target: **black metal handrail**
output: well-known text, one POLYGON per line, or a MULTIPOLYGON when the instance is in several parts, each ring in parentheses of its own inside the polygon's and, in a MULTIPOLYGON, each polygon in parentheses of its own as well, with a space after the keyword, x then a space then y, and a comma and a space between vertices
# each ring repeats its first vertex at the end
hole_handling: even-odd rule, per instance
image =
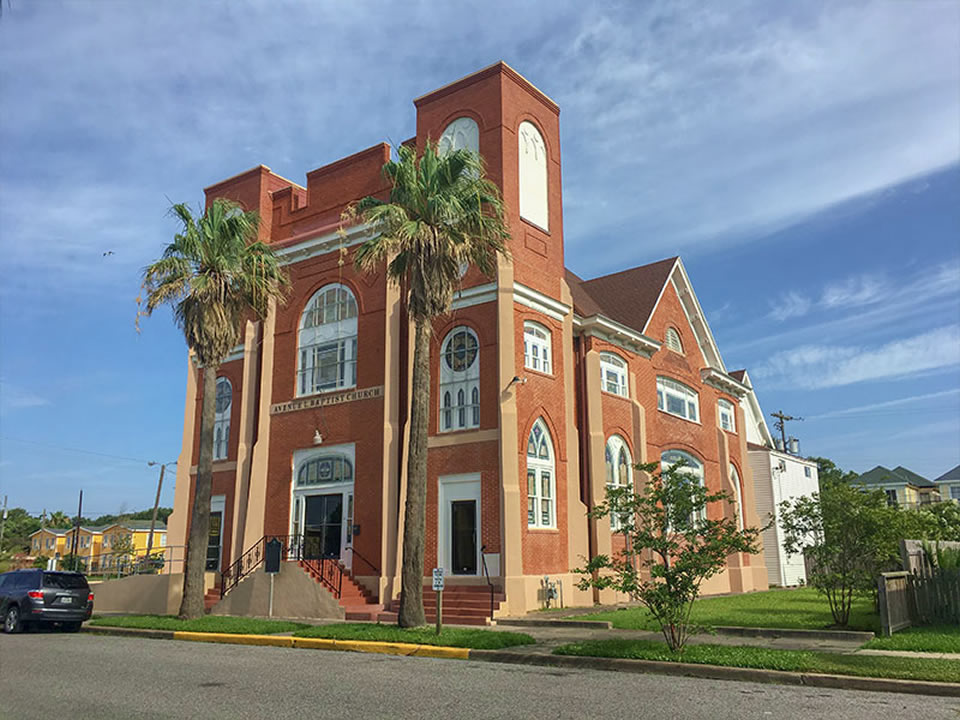
POLYGON ((265 559, 266 544, 273 539, 281 542, 281 559, 300 561, 310 570, 318 576, 319 580, 338 600, 341 596, 343 579, 345 569, 339 558, 323 557, 310 557, 302 535, 265 535, 225 570, 221 574, 220 594, 221 598, 262 565, 265 559))
MULTIPOLYGON (((352 557, 354 560, 358 558, 368 565, 374 572, 374 574, 379 575, 380 573, 379 567, 365 557, 352 546, 347 549, 352 553, 352 557)), ((355 562, 351 561, 351 568, 355 573, 355 562)))
POLYGON ((490 578, 485 558, 485 553, 486 547, 484 544, 481 548, 481 561, 484 575, 488 585, 490 596, 490 619, 493 620, 494 610, 494 586, 490 578))

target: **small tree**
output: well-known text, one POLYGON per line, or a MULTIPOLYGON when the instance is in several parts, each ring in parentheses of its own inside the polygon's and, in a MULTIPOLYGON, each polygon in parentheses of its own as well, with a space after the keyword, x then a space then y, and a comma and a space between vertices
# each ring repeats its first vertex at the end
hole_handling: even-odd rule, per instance
POLYGON ((857 594, 868 595, 876 589, 876 575, 897 562, 896 550, 899 540, 899 510, 888 506, 883 491, 869 491, 844 481, 821 481, 821 492, 780 503, 780 518, 784 549, 789 554, 804 554, 809 558, 807 582, 827 597, 835 625, 842 627, 848 626, 853 599, 857 594))
POLYGON ((118 576, 130 563, 135 551, 133 540, 131 534, 114 535, 111 547, 111 553, 118 576))
POLYGON ((690 621, 692 608, 704 581, 722 571, 729 555, 739 552, 758 553, 761 528, 738 529, 734 515, 711 520, 707 511, 710 504, 733 500, 727 492, 710 492, 688 472, 681 461, 663 469, 656 463, 635 465, 636 470, 652 474, 650 479, 639 492, 629 487, 608 488, 606 500, 588 513, 593 519, 615 514, 629 549, 616 558, 599 555, 591 559, 585 568, 574 570, 584 576, 578 583, 579 589, 610 588, 626 594, 646 607, 657 622, 670 650, 681 651, 694 629, 690 621))

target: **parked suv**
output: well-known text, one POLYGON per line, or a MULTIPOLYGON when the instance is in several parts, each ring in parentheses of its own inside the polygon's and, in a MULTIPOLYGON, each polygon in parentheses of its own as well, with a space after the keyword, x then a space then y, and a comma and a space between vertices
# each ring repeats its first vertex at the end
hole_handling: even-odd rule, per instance
POLYGON ((79 630, 83 621, 91 617, 93 606, 93 595, 83 574, 72 572, 60 572, 35 569, 9 571, 0 575, 0 615, 5 633, 15 633, 21 631, 25 626, 40 623, 60 623, 65 631, 74 632, 79 630))

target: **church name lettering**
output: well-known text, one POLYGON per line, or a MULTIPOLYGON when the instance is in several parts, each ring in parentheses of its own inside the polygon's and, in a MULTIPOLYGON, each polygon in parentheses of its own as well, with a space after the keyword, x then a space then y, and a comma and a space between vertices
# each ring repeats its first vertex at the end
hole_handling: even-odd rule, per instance
POLYGON ((328 406, 381 397, 384 390, 383 386, 378 386, 335 395, 325 395, 299 399, 283 403, 273 404, 270 411, 272 415, 286 413, 306 409, 328 406))

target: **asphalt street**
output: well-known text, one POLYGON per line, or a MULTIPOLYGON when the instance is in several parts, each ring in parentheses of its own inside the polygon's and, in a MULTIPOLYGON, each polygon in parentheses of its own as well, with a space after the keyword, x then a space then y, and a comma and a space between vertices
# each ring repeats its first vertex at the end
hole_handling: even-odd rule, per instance
POLYGON ((822 718, 850 720, 960 718, 960 699, 794 687, 698 679, 350 653, 49 633, 0 636, 0 718, 11 719, 62 718, 108 720, 115 718, 232 718, 478 718, 654 718, 658 720, 716 720, 722 718, 784 720, 822 718))

